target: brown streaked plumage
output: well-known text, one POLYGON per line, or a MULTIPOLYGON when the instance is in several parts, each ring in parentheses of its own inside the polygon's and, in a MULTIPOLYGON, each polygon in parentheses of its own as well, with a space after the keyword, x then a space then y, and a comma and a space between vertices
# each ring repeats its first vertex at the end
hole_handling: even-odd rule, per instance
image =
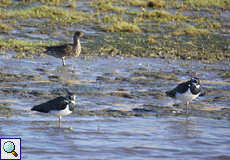
POLYGON ((80 55, 81 51, 81 49, 80 38, 84 38, 89 39, 85 36, 84 36, 83 32, 79 31, 76 31, 73 37, 74 41, 74 44, 68 44, 64 45, 56 46, 47 47, 46 49, 47 49, 45 53, 49 55, 54 56, 54 57, 62 59, 63 63, 63 66, 65 66, 64 58, 65 59, 71 59, 76 57, 80 55))

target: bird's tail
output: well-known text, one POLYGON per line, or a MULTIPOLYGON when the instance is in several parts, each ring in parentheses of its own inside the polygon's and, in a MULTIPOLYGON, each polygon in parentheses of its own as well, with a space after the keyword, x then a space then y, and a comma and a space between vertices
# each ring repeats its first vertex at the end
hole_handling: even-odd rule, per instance
POLYGON ((169 91, 165 92, 166 95, 170 97, 175 97, 175 93, 172 89, 172 91, 169 91))

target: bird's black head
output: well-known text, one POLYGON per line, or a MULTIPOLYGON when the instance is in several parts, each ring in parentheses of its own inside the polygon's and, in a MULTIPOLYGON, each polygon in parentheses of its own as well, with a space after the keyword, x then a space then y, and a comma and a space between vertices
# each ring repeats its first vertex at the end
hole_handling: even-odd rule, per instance
POLYGON ((70 92, 66 89, 67 92, 66 97, 68 99, 72 101, 72 100, 75 101, 76 99, 76 95, 75 94, 70 92))
POLYGON ((190 79, 191 84, 197 87, 198 89, 201 85, 201 83, 199 79, 200 78, 193 77, 191 77, 191 81, 190 79))

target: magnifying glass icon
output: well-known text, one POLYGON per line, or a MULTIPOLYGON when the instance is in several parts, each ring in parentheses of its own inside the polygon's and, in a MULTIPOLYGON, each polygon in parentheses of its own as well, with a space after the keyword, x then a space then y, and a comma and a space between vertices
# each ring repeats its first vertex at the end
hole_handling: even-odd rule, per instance
POLYGON ((8 153, 12 153, 16 158, 18 155, 15 151, 15 146, 13 142, 9 141, 8 141, 4 143, 3 147, 4 151, 8 153))

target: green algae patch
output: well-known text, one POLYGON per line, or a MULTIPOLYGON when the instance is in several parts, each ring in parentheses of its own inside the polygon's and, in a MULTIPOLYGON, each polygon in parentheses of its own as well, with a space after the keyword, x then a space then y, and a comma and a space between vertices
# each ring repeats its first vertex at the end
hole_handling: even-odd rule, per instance
POLYGON ((230 79, 230 70, 227 70, 219 74, 223 79, 230 79))
POLYGON ((154 113, 148 112, 139 112, 125 111, 112 109, 108 108, 110 109, 94 110, 74 110, 73 113, 74 115, 81 116, 92 116, 109 117, 118 117, 122 118, 123 117, 128 117, 126 118, 134 116, 137 117, 149 117, 154 116, 154 113))
POLYGON ((137 25, 123 21, 112 25, 108 25, 104 27, 104 30, 108 32, 126 32, 137 33, 141 33, 141 31, 139 27, 137 25))
POLYGON ((146 1, 144 0, 124 0, 124 2, 125 2, 132 6, 147 6, 146 3, 146 1))
POLYGON ((217 22, 213 22, 211 25, 212 28, 221 28, 221 25, 217 22))
MULTIPOLYGON (((170 55, 171 59, 196 60, 209 61, 230 60, 230 53, 228 47, 230 42, 227 36, 219 35, 214 35, 210 34, 206 35, 193 35, 171 36, 169 31, 167 35, 149 36, 144 34, 130 33, 110 33, 110 36, 106 36, 100 35, 100 37, 96 37, 94 42, 84 44, 85 49, 87 49, 86 53, 90 53, 94 49, 94 54, 99 55, 106 55, 104 54, 116 55, 118 54, 123 57, 151 57, 155 58, 159 57, 162 58, 166 58, 170 55), (154 43, 148 40, 153 37, 154 43)), ((84 50, 82 54, 85 54, 84 50)))
POLYGON ((128 14, 135 15, 139 16, 134 18, 133 17, 133 21, 142 22, 146 22, 155 21, 159 23, 170 23, 170 21, 174 21, 175 20, 180 22, 181 21, 189 22, 193 22, 194 20, 190 18, 188 17, 190 16, 183 16, 179 14, 175 15, 174 15, 169 12, 162 10, 151 10, 153 11, 137 12, 125 12, 128 14))
MULTIPOLYGON (((186 118, 190 116, 195 117, 211 118, 216 119, 224 119, 229 118, 230 109, 225 108, 219 111, 206 111, 200 110, 200 108, 193 107, 190 109, 188 115, 185 111, 174 109, 174 107, 165 106, 161 106, 153 104, 147 104, 133 109, 131 110, 133 111, 126 111, 113 109, 111 108, 99 110, 75 110, 74 109, 73 114, 77 116, 91 116, 110 117, 121 117, 119 118, 126 117, 126 118, 133 117, 171 117, 173 116, 186 117, 186 118)), ((202 104, 194 104, 198 106, 202 104)))
POLYGON ((230 1, 228 0, 185 0, 184 3, 186 5, 193 5, 206 7, 209 6, 214 6, 216 7, 224 9, 222 10, 226 10, 230 9, 230 1))
POLYGON ((99 81, 109 82, 113 82, 114 80, 110 78, 101 76, 98 76, 96 80, 99 81))
POLYGON ((154 39, 155 35, 151 35, 149 36, 147 41, 149 42, 147 43, 154 43, 158 42, 154 39))
POLYGON ((28 75, 20 74, 11 74, 3 72, 0 72, 0 80, 3 82, 10 82, 25 81, 27 76, 28 75))
POLYGON ((154 18, 167 19, 174 19, 172 18, 176 17, 168 12, 160 10, 155 10, 151 11, 144 12, 138 16, 141 16, 147 18, 153 18, 156 17, 154 18))
POLYGON ((101 55, 104 54, 108 54, 112 56, 114 56, 121 53, 121 51, 120 51, 116 48, 114 46, 108 45, 103 45, 105 46, 101 46, 100 49, 101 55))
MULTIPOLYGON (((190 104, 189 102, 189 109, 192 109, 190 108, 194 109, 196 107, 202 107, 206 105, 203 103, 195 103, 191 102, 190 104)), ((177 103, 172 106, 174 106, 180 108, 186 108, 186 104, 184 103, 177 103)))
POLYGON ((69 13, 68 11, 60 8, 57 8, 45 6, 41 6, 39 7, 34 7, 24 10, 21 9, 17 10, 7 10, 1 9, 0 12, 0 17, 7 17, 28 18, 41 18, 54 17, 68 15, 69 13))
POLYGON ((62 76, 54 75, 50 75, 47 77, 51 80, 54 79, 58 81, 60 81, 62 78, 62 76))
POLYGON ((209 89, 202 89, 202 91, 200 95, 201 96, 215 95, 222 94, 228 94, 229 92, 229 90, 227 89, 220 89, 213 88, 209 89))
POLYGON ((165 1, 161 0, 124 0, 124 2, 125 2, 132 6, 140 6, 144 7, 157 8, 162 8, 166 7, 165 1))
POLYGON ((142 80, 146 77, 142 76, 134 76, 130 77, 119 77, 115 78, 115 80, 120 81, 129 81, 133 83, 134 83, 135 81, 142 80))
POLYGON ((135 98, 139 98, 140 96, 135 94, 127 93, 119 93, 113 92, 108 94, 111 96, 115 96, 127 98, 131 99, 135 98))
POLYGON ((11 0, 0 0, 0 7, 8 7, 6 6, 11 4, 11 0))
POLYGON ((58 5, 62 2, 69 1, 67 0, 18 0, 21 2, 30 2, 28 3, 35 2, 40 2, 49 6, 60 6, 58 5))
POLYGON ((74 1, 71 3, 70 4, 68 7, 73 8, 77 8, 76 3, 76 1, 74 1))
POLYGON ((107 3, 104 3, 100 4, 97 8, 98 11, 104 12, 111 11, 116 12, 120 12, 124 11, 124 8, 118 7, 114 7, 111 2, 107 3))
POLYGON ((10 108, 5 105, 0 104, 0 111, 14 111, 14 109, 10 108))
POLYGON ((10 118, 10 117, 15 115, 19 115, 19 114, 18 110, 13 109, 8 107, 4 104, 0 104, 0 117, 3 116, 7 117, 5 118, 10 118))
POLYGON ((187 26, 187 27, 183 29, 179 29, 173 32, 172 35, 176 36, 187 35, 207 35, 211 33, 206 29, 200 29, 196 28, 193 26, 187 26))
POLYGON ((154 99, 163 100, 167 100, 167 98, 165 94, 165 92, 163 92, 156 90, 151 90, 149 91, 143 92, 142 95, 154 96, 153 97, 154 99))
POLYGON ((0 21, 0 33, 4 33, 8 31, 13 29, 10 25, 3 23, 0 21))
POLYGON ((101 76, 113 76, 118 75, 120 74, 116 72, 112 72, 110 73, 105 73, 101 76))
POLYGON ((164 72, 147 72, 141 73, 135 72, 134 74, 135 76, 139 76, 152 77, 158 79, 164 79, 173 80, 177 80, 178 78, 175 74, 164 72))
POLYGON ((40 41, 26 41, 17 39, 11 39, 13 38, 8 39, 0 39, 0 50, 14 50, 18 52, 20 52, 13 57, 18 59, 25 58, 29 55, 27 54, 26 53, 26 52, 33 53, 42 53, 44 51, 44 47, 47 46, 60 44, 61 43, 53 42, 49 42, 51 41, 46 42, 40 41))
MULTIPOLYGON (((83 44, 84 48, 81 55, 104 55, 108 54, 112 56, 119 55, 123 57, 138 57, 165 58, 189 60, 215 61, 224 60, 229 60, 230 56, 228 47, 230 42, 228 36, 224 35, 218 35, 218 33, 228 34, 227 29, 229 25, 228 20, 218 18, 218 13, 216 13, 214 8, 212 13, 208 14, 206 18, 199 15, 195 15, 182 16, 177 5, 183 5, 178 2, 159 0, 136 0, 132 1, 128 0, 122 1, 116 0, 108 1, 106 4, 104 0, 95 0, 91 3, 86 3, 84 11, 68 8, 64 5, 60 7, 38 6, 38 4, 32 3, 24 9, 11 8, 5 9, 0 9, 0 16, 3 20, 0 24, 1 31, 4 37, 12 37, 20 39, 27 39, 33 41, 27 43, 11 38, 7 40, 0 38, 0 50, 14 50, 20 52, 13 57, 20 59, 27 58, 34 59, 34 53, 42 53, 45 47, 60 44, 48 42, 44 43, 41 37, 46 34, 49 39, 55 37, 55 41, 68 41, 62 37, 69 36, 78 25, 81 27, 86 25, 96 33, 100 33, 100 37, 96 34, 92 33, 89 42, 83 44), (166 10, 162 9, 152 10, 149 8, 141 12, 141 8, 131 7, 128 5, 156 8, 171 8, 175 9, 175 14, 172 14, 166 10), (192 22, 197 23, 196 27, 190 26, 183 28, 186 25, 185 22, 192 22), (89 11, 89 5, 98 10, 89 11), (33 28, 34 31, 27 30, 26 27, 33 28), (15 29, 17 33, 10 33, 15 29), (66 36, 57 36, 60 33, 66 36), (35 42, 34 39, 38 40, 41 42, 35 42), (27 19, 31 19, 30 23, 27 19)), ((194 6, 187 8, 188 12, 193 10, 194 6)), ((27 0, 22 4, 29 5, 27 0)), ((209 12, 206 7, 204 12, 209 12)), ((183 6, 187 6, 184 2, 183 6)), ((40 57, 44 57, 43 53, 40 57)), ((49 1, 44 0, 44 3, 49 1)))
POLYGON ((213 0, 200 0, 202 1, 196 0, 184 0, 182 4, 180 2, 176 1, 171 1, 173 0, 168 1, 164 0, 124 0, 128 5, 135 6, 139 6, 153 8, 170 8, 174 7, 181 10, 185 10, 189 9, 191 10, 195 10, 199 11, 200 10, 199 6, 206 7, 215 7, 220 8, 224 10, 229 10, 230 8, 230 2, 227 0, 217 0, 219 1, 213 0))
POLYGON ((28 9, 10 10, 0 9, 0 16, 1 18, 5 17, 12 18, 17 17, 15 18, 20 18, 24 19, 29 18, 48 18, 52 20, 59 20, 55 22, 57 23, 64 23, 68 22, 71 23, 75 23, 86 20, 86 21, 90 19, 90 17, 88 13, 85 13, 77 11, 73 9, 68 10, 66 9, 56 7, 40 6, 38 7, 33 7, 28 9))
MULTIPOLYGON (((146 4, 148 6, 146 7, 155 8, 164 8, 166 5, 164 1, 162 0, 148 0, 146 4)), ((142 6, 145 7, 147 6, 142 6)))

